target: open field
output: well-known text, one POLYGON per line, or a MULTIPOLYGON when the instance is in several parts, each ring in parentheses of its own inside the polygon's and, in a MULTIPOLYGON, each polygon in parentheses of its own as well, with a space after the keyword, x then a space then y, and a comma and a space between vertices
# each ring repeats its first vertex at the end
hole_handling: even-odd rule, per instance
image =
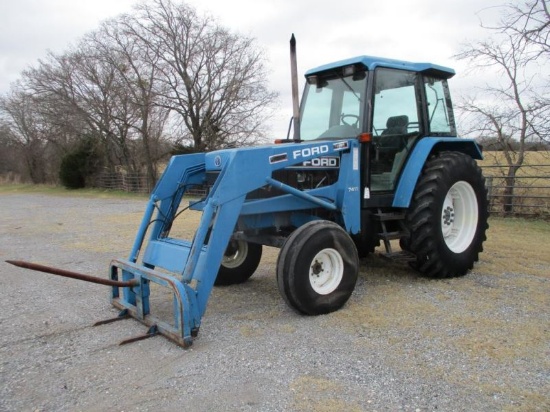
MULTIPOLYGON (((0 222, 0 327, 0 411, 105 411, 189 410, 208 411, 396 411, 550 411, 550 223, 544 221, 492 218, 484 253, 472 272, 462 278, 438 281, 421 278, 406 266, 388 263, 374 255, 363 261, 359 282, 350 301, 342 310, 326 316, 306 317, 293 313, 279 296, 274 276, 278 249, 266 248, 259 271, 244 285, 214 289, 199 337, 190 350, 182 350, 160 336, 121 347, 116 342, 144 332, 144 327, 132 320, 92 328, 91 323, 117 315, 108 302, 107 288, 20 269, 2 263, 6 259, 27 260, 106 277, 108 260, 128 254, 145 205, 145 198, 71 193, 26 193, 22 190, 0 188, 2 211, 0 222)), ((196 212, 183 213, 174 230, 189 238, 197 221, 196 212)), ((172 301, 159 299, 153 304, 161 310, 172 301)))
MULTIPOLYGON (((533 165, 550 164, 550 152, 538 151, 531 151, 529 152, 525 152, 525 156, 524 165, 528 166, 533 165)), ((484 158, 485 159, 479 162, 481 166, 500 165, 506 165, 506 160, 503 152, 491 151, 485 151, 483 154, 484 158)))

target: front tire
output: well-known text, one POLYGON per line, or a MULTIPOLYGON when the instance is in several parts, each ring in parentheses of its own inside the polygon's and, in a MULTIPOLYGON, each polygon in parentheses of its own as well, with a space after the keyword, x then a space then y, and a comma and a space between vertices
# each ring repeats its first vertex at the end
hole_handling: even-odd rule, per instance
POLYGON ((445 278, 463 276, 472 268, 483 248, 482 244, 486 239, 486 231, 488 227, 487 194, 484 178, 479 167, 471 157, 459 152, 442 152, 432 158, 427 162, 417 183, 411 204, 405 220, 411 236, 402 242, 402 247, 416 255, 417 259, 412 266, 426 276, 434 278, 445 278))
POLYGON ((256 270, 260 262, 262 254, 262 244, 249 243, 243 240, 231 240, 228 245, 225 252, 214 284, 217 286, 223 286, 242 283, 248 280, 256 270))
POLYGON ((328 221, 319 220, 307 223, 294 231, 285 242, 279 254, 277 265, 277 281, 280 293, 289 306, 301 313, 309 315, 316 315, 329 313, 339 309, 346 303, 354 289, 357 280, 359 263, 357 250, 351 237, 338 224, 328 221))

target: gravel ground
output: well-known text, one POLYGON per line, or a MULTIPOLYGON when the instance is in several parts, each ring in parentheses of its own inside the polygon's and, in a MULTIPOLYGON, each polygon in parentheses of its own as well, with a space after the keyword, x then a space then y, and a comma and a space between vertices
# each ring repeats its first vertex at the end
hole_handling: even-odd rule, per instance
MULTIPOLYGON (((274 277, 276 250, 267 250, 257 273, 244 285, 214 289, 198 339, 190 349, 184 350, 160 336, 120 347, 120 340, 144 333, 145 327, 132 319, 92 328, 93 322, 115 316, 118 312, 110 306, 106 287, 15 268, 3 262, 7 259, 21 259, 106 277, 109 260, 127 256, 146 201, 140 199, 89 198, 32 194, 0 194, 0 289, 0 411, 150 411, 165 410, 222 411, 455 411, 550 410, 550 281, 547 275, 492 270, 491 259, 496 257, 498 246, 488 242, 480 264, 465 278, 437 281, 419 278, 407 267, 387 264, 374 256, 365 261, 354 295, 343 309, 327 316, 303 317, 290 310, 279 295, 274 277)), ((536 263, 543 273, 550 272, 548 257, 536 263)))

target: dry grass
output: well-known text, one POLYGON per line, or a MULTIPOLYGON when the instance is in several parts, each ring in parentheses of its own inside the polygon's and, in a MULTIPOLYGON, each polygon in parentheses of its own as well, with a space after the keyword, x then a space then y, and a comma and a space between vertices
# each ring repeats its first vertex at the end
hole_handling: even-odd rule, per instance
POLYGON ((548 278, 550 274, 550 255, 549 251, 550 233, 550 223, 539 220, 528 220, 513 218, 491 218, 488 237, 479 267, 484 273, 496 275, 504 273, 518 273, 548 278))
MULTIPOLYGON (((526 152, 523 167, 517 171, 516 187, 514 191, 515 197, 514 202, 516 212, 525 215, 550 216, 550 152, 526 152), (539 198, 533 198, 533 196, 539 196, 539 198)), ((488 184, 492 186, 491 195, 494 196, 502 195, 506 183, 504 178, 507 172, 506 160, 502 152, 484 152, 484 160, 479 162, 483 168, 483 173, 489 180, 488 184)), ((504 198, 495 197, 492 201, 494 212, 501 212, 504 198)))
POLYGON ((309 376, 300 376, 291 383, 290 390, 292 391, 294 399, 293 410, 298 411, 309 411, 324 412, 341 411, 358 412, 364 410, 359 404, 342 399, 334 398, 334 394, 345 394, 345 387, 325 378, 309 376))
MULTIPOLYGON (((528 166, 531 165, 546 165, 550 164, 550 152, 542 152, 525 152, 524 165, 528 166)), ((503 152, 491 151, 486 151, 483 153, 484 159, 478 163, 482 166, 501 165, 506 165, 506 160, 503 152)))

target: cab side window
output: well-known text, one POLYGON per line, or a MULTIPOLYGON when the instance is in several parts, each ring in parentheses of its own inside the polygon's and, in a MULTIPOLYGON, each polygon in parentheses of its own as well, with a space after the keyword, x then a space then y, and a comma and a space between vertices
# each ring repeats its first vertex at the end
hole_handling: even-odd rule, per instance
POLYGON ((398 176, 409 149, 419 132, 419 100, 416 85, 417 74, 409 71, 383 68, 378 68, 375 73, 374 88, 375 94, 373 103, 372 128, 374 151, 371 170, 371 183, 373 191, 384 191, 393 190, 398 176))
POLYGON ((449 90, 446 80, 430 78, 429 76, 424 79, 425 90, 428 108, 429 124, 429 132, 432 135, 447 136, 452 136, 456 135, 456 132, 449 90))

